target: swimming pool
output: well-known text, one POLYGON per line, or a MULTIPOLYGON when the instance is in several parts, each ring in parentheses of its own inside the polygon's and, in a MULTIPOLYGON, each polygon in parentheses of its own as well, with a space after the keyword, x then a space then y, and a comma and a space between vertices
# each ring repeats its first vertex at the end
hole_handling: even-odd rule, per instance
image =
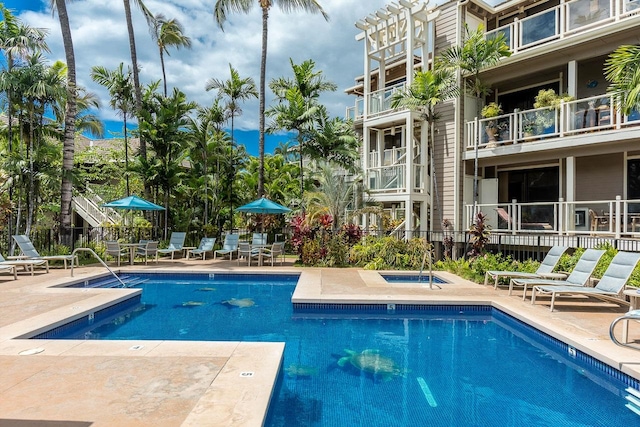
POLYGON ((298 276, 241 275, 214 275, 145 276, 141 301, 106 322, 96 318, 93 326, 77 325, 67 328, 65 338, 286 341, 282 375, 266 426, 506 426, 510 425, 589 426, 638 425, 640 418, 625 407, 625 389, 630 385, 638 387, 637 382, 528 327, 503 313, 485 306, 447 306, 431 307, 396 305, 393 314, 384 305, 369 305, 360 310, 344 310, 339 306, 328 306, 321 310, 312 305, 299 305, 294 309, 290 301, 298 276), (372 358, 384 368, 377 376, 367 372, 361 365, 372 358))

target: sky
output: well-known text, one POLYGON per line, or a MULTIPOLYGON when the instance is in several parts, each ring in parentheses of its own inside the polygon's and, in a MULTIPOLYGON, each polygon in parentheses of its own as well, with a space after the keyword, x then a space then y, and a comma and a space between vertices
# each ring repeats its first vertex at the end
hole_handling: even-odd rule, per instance
MULTIPOLYGON (((391 0, 317 0, 329 16, 327 23, 320 14, 309 14, 301 11, 285 14, 276 5, 270 10, 268 30, 267 83, 274 78, 292 76, 290 57, 296 65, 311 58, 326 78, 338 86, 338 91, 324 94, 320 99, 332 116, 345 117, 346 108, 355 104, 355 98, 344 93, 345 89, 354 85, 356 77, 363 73, 364 42, 354 40, 359 31, 354 23, 388 4, 391 0)), ((253 78, 257 87, 259 80, 262 29, 261 10, 257 0, 250 14, 230 14, 222 32, 213 18, 214 0, 144 0, 144 4, 155 14, 161 13, 169 19, 175 18, 183 25, 185 34, 192 39, 192 49, 170 49, 165 61, 169 92, 174 86, 185 92, 189 100, 204 106, 210 106, 216 94, 205 90, 206 81, 211 78, 226 80, 230 77, 229 64, 239 71, 240 76, 253 78)), ((109 107, 109 97, 106 89, 92 81, 90 77, 91 67, 98 65, 113 70, 122 62, 126 65, 131 64, 123 2, 118 0, 77 0, 67 3, 76 61, 78 83, 100 97, 102 107, 98 114, 107 124, 106 137, 122 136, 122 128, 116 112, 109 107)), ((47 55, 52 62, 65 59, 58 18, 51 13, 49 0, 3 0, 4 5, 29 26, 49 29, 47 40, 51 53, 47 55)), ((151 37, 144 16, 131 0, 141 84, 162 79, 158 49, 151 37)), ((243 114, 235 119, 234 127, 242 131, 236 137, 238 143, 244 144, 250 154, 256 155, 258 151, 258 99, 242 104, 243 114)), ((266 151, 271 153, 277 144, 288 140, 288 135, 273 135, 266 138, 266 151)), ((272 105, 273 97, 267 85, 266 106, 272 105)))

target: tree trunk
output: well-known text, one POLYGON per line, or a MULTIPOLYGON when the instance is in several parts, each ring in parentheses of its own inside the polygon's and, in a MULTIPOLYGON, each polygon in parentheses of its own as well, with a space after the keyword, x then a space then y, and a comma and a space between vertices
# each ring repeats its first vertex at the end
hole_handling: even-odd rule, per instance
POLYGON ((265 90, 266 68, 268 25, 268 6, 262 6, 262 49, 260 75, 259 102, 259 171, 258 194, 258 199, 264 195, 264 162, 265 140, 265 90))

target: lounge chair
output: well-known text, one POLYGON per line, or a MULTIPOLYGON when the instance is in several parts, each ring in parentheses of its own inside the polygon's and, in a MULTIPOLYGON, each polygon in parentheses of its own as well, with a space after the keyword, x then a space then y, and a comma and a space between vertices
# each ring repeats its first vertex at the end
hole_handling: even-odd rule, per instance
POLYGON ((158 249, 158 253, 161 255, 166 255, 170 254, 172 261, 176 252, 182 252, 186 236, 186 232, 172 232, 170 237, 170 241, 168 247, 162 249, 158 249))
POLYGON ((187 260, 190 254, 195 255, 202 255, 202 260, 206 260, 206 252, 213 252, 213 247, 217 238, 208 238, 206 237, 201 239, 199 246, 195 249, 189 250, 187 254, 187 260))
POLYGON ((534 273, 525 272, 503 271, 486 271, 484 284, 487 285, 490 278, 494 279, 494 289, 497 289, 499 283, 499 279, 504 277, 515 278, 559 278, 561 279, 566 278, 566 275, 556 276, 560 273, 552 273, 561 257, 566 251, 569 248, 562 246, 553 246, 549 251, 538 268, 534 273))
POLYGON ((12 265, 0 265, 0 272, 7 271, 13 274, 14 278, 14 280, 17 280, 17 271, 16 266, 12 265))
POLYGON ((556 296, 569 295, 584 295, 607 301, 614 301, 620 303, 627 303, 620 298, 620 294, 628 281, 636 266, 640 260, 640 253, 624 252, 620 251, 613 259, 600 280, 595 287, 590 287, 578 288, 571 286, 561 286, 539 285, 534 286, 532 292, 532 304, 535 304, 536 293, 542 293, 551 294, 551 303, 550 310, 553 311, 556 296))
POLYGON ((238 248, 239 238, 239 234, 226 234, 224 240, 222 249, 214 250, 214 260, 218 255, 224 256, 228 254, 231 260, 233 258, 233 254, 237 252, 238 248))
POLYGON ((140 246, 136 248, 135 256, 143 257, 146 265, 147 265, 150 258, 153 259, 155 256, 155 262, 158 263, 158 242, 154 241, 140 240, 140 246))
POLYGON ((130 249, 121 247, 119 241, 106 241, 105 244, 106 244, 105 259, 107 255, 117 260, 117 265, 120 266, 122 257, 130 257, 130 249))
POLYGON ((546 285, 560 285, 578 287, 583 287, 587 286, 588 282, 605 250, 587 249, 581 256, 570 275, 565 280, 558 280, 538 278, 525 279, 513 278, 510 281, 509 293, 511 293, 514 286, 519 286, 523 287, 523 300, 526 299, 526 293, 529 286, 546 285))
POLYGON ((261 249, 257 248, 252 248, 252 244, 245 242, 239 242, 237 252, 237 257, 238 265, 240 265, 241 258, 246 258, 249 266, 251 265, 251 260, 255 257, 259 262, 260 258, 261 249))
POLYGON ((16 268, 20 266, 24 267, 25 271, 30 271, 33 277, 35 266, 43 266, 48 274, 49 268, 48 260, 42 259, 15 259, 6 260, 0 253, 0 267, 10 265, 16 268))
POLYGON ((260 250, 260 261, 259 261, 262 266, 265 258, 271 260, 271 266, 273 266, 276 260, 280 259, 280 265, 282 265, 284 260, 284 250, 285 242, 274 242, 270 248, 264 248, 260 250))
POLYGON ((41 256, 37 251, 30 240, 26 235, 12 235, 13 238, 19 246, 21 253, 29 259, 35 259, 53 261, 63 261, 65 270, 67 267, 67 262, 71 262, 75 260, 75 264, 79 264, 77 255, 55 255, 41 256))

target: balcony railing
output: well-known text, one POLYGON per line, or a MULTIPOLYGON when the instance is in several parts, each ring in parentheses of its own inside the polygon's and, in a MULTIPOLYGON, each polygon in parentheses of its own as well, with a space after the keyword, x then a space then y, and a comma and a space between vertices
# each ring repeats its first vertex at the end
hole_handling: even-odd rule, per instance
POLYGON ((390 191, 399 192, 405 190, 405 164, 397 165, 386 167, 369 168, 367 171, 367 182, 371 191, 390 191))
POLYGON ((640 8, 640 0, 574 0, 554 7, 522 19, 517 19, 506 25, 486 33, 487 38, 495 37, 498 33, 504 34, 506 41, 513 54, 551 41, 565 38, 573 34, 580 33, 607 23, 616 21, 637 13, 640 8))
POLYGON ((640 111, 633 111, 628 115, 623 115, 613 107, 612 98, 608 96, 602 95, 562 103, 556 108, 542 108, 514 112, 496 117, 480 119, 466 123, 465 135, 467 151, 475 148, 475 142, 478 141, 478 148, 490 148, 500 145, 547 141, 551 138, 565 137, 580 133, 625 128, 629 126, 640 126, 640 111))
POLYGON ((391 98, 394 93, 400 90, 404 90, 405 84, 404 82, 370 93, 369 96, 368 115, 372 115, 382 113, 391 110, 391 98))
POLYGON ((373 151, 369 152, 369 167, 374 167, 395 165, 400 163, 404 158, 406 150, 403 146, 399 148, 395 148, 387 149, 383 150, 382 155, 382 159, 380 159, 378 151, 373 151))
MULTIPOLYGON (((564 235, 583 234, 594 236, 614 236, 618 238, 622 235, 640 236, 640 200, 624 200, 617 196, 614 200, 568 201, 525 203, 514 202, 503 204, 477 204, 475 212, 482 211, 487 217, 487 222, 493 231, 508 232, 513 234, 535 232, 564 235)), ((467 224, 472 223, 474 216, 474 205, 466 205, 465 210, 465 219, 467 224)))

